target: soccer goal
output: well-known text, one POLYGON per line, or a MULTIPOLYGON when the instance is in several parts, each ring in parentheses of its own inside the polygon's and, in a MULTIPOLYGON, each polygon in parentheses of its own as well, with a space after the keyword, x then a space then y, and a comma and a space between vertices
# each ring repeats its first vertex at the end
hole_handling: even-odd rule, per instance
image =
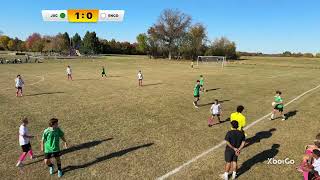
POLYGON ((197 66, 202 63, 203 64, 217 65, 221 65, 222 69, 225 65, 226 61, 226 57, 224 56, 198 56, 197 61, 197 66))

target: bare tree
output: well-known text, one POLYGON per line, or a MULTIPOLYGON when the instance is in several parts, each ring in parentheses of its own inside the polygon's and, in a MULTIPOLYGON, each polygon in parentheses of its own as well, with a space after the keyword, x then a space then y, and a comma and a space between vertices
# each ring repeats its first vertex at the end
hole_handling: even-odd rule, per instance
POLYGON ((172 52, 174 48, 178 46, 179 42, 181 42, 180 40, 186 32, 191 22, 191 17, 188 15, 177 10, 167 9, 162 12, 162 13, 159 18, 157 23, 153 25, 153 36, 156 36, 159 40, 163 42, 166 47, 168 51, 168 58, 171 59, 172 57, 172 52))

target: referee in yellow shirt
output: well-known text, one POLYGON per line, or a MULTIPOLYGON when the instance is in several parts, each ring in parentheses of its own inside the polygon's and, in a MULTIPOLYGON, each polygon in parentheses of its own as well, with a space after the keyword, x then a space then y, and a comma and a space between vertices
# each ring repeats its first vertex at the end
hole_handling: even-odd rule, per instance
POLYGON ((237 108, 237 112, 232 113, 230 117, 230 119, 231 123, 233 121, 237 121, 239 126, 238 129, 239 130, 244 132, 243 128, 246 126, 246 118, 242 113, 244 109, 244 106, 240 105, 237 108))

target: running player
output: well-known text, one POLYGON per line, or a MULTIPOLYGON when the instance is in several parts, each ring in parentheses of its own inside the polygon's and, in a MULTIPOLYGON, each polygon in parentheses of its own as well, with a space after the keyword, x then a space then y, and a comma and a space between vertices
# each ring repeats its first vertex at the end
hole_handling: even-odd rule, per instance
POLYGON ((102 76, 103 78, 104 76, 107 77, 105 68, 106 67, 102 66, 102 74, 101 72, 102 76))
POLYGON ((142 84, 143 80, 143 75, 140 69, 137 76, 138 78, 139 87, 141 87, 143 83, 142 84))
POLYGON ((194 99, 193 104, 195 108, 198 108, 198 102, 200 99, 200 82, 198 79, 196 82, 195 88, 194 86, 194 91, 193 96, 194 94, 194 99))
POLYGON ((17 75, 17 78, 15 80, 16 94, 17 98, 19 95, 20 97, 23 96, 23 90, 24 82, 21 76, 22 75, 17 75))
POLYGON ((68 65, 66 70, 67 76, 67 78, 68 80, 72 80, 72 70, 70 66, 68 65))
POLYGON ((21 167, 23 166, 23 162, 29 153, 30 159, 33 159, 33 153, 30 142, 30 139, 34 137, 30 135, 27 127, 28 123, 29 123, 27 118, 23 118, 22 121, 22 123, 19 128, 19 143, 21 147, 23 152, 22 153, 20 156, 18 161, 16 165, 17 167, 21 167))
POLYGON ((45 152, 45 157, 44 161, 45 163, 49 168, 50 175, 54 174, 54 166, 51 161, 51 157, 55 157, 57 165, 58 171, 58 177, 61 177, 63 174, 61 166, 61 162, 60 155, 61 157, 60 144, 60 137, 65 143, 65 148, 67 148, 67 144, 63 131, 59 128, 58 123, 58 119, 54 118, 51 118, 49 122, 49 126, 48 128, 44 130, 44 132, 42 136, 41 150, 45 152))
POLYGON ((274 103, 272 103, 273 105, 273 110, 271 114, 271 118, 269 119, 273 120, 275 119, 275 115, 278 111, 279 112, 282 118, 282 121, 286 120, 286 118, 284 114, 283 113, 284 107, 283 100, 281 96, 282 92, 280 91, 276 91, 276 95, 274 97, 274 103))
POLYGON ((221 109, 221 105, 217 99, 215 99, 215 101, 213 105, 211 106, 210 110, 211 114, 211 118, 209 122, 208 121, 208 125, 210 128, 213 124, 214 125, 218 123, 216 120, 215 117, 217 117, 217 119, 219 122, 220 124, 221 122, 220 118, 222 107, 221 109))

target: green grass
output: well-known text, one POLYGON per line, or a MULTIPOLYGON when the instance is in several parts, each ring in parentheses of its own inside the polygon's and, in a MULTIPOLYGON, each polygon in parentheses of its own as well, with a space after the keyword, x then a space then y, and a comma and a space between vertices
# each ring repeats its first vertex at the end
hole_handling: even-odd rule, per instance
MULTIPOLYGON (((21 117, 28 117, 30 121, 29 131, 37 137, 31 143, 36 154, 41 154, 40 147, 41 134, 46 127, 49 119, 53 117, 59 118, 61 128, 65 131, 66 137, 72 146, 62 158, 62 165, 66 170, 64 178, 69 179, 154 179, 166 173, 222 141, 229 128, 229 122, 207 128, 207 121, 209 114, 210 103, 215 99, 226 100, 223 104, 223 119, 227 118, 240 103, 246 107, 245 114, 249 123, 263 116, 271 111, 271 104, 275 90, 282 90, 284 100, 288 101, 319 84, 320 66, 320 59, 286 58, 253 58, 236 63, 229 64, 223 69, 217 66, 201 66, 197 69, 190 69, 190 62, 181 62, 161 60, 150 60, 145 57, 133 56, 108 56, 104 58, 82 60, 54 60, 39 64, 10 64, 0 65, 0 139, 2 143, 1 152, 0 176, 6 179, 46 179, 50 176, 40 157, 36 160, 25 162, 30 164, 23 168, 24 174, 20 173, 15 164, 20 152, 17 135, 21 117), (200 74, 204 75, 206 89, 220 88, 202 94, 199 110, 192 106, 193 94, 193 87, 200 74), (26 83, 24 97, 16 99, 13 80, 17 74, 22 74, 26 83), (136 76, 139 69, 143 70, 145 87, 138 88, 136 76), (71 64, 74 74, 74 81, 67 81, 65 75, 65 67, 71 64), (103 65, 107 67, 109 77, 105 79, 100 78, 100 72, 103 65)), ((299 164, 304 146, 311 143, 318 132, 319 122, 318 108, 320 100, 320 91, 316 90, 286 107, 286 111, 297 111, 296 115, 283 122, 279 120, 271 121, 266 120, 250 128, 247 132, 250 138, 258 132, 276 128, 271 137, 263 139, 243 150, 239 160, 240 165, 264 151, 270 149, 273 144, 280 144, 279 151, 275 157, 280 160, 288 157, 295 160, 296 165, 269 165, 265 162, 253 164, 250 170, 241 175, 239 179, 294 179, 300 179, 300 174, 294 169, 299 164)), ((170 178, 175 179, 218 179, 223 170, 223 148, 220 148, 187 167, 170 178)))

